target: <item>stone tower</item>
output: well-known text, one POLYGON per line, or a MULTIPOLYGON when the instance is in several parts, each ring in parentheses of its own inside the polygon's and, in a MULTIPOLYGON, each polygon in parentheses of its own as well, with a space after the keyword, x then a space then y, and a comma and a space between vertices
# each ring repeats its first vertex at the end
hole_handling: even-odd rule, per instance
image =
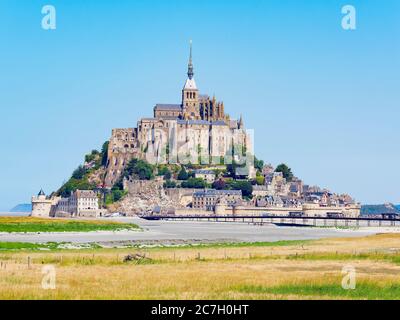
POLYGON ((196 120, 201 119, 200 115, 199 106, 199 95, 197 87, 195 81, 193 77, 194 75, 192 59, 192 42, 190 42, 190 53, 188 67, 188 74, 187 72, 188 77, 185 83, 184 87, 182 91, 182 100, 183 118, 186 119, 196 120))
POLYGON ((32 209, 31 216, 36 217, 49 217, 52 205, 53 205, 53 201, 52 199, 48 199, 42 189, 41 189, 37 196, 33 196, 31 201, 32 205, 32 209))

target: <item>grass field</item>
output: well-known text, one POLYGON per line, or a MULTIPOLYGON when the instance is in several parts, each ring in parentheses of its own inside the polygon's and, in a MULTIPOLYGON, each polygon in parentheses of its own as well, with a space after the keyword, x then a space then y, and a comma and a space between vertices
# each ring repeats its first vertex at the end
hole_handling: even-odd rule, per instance
POLYGON ((57 248, 47 251, 35 251, 28 248, 16 251, 15 244, 13 250, 4 249, 0 254, 0 299, 400 299, 400 234, 382 234, 361 238, 335 239, 308 241, 286 241, 274 243, 240 244, 213 244, 196 247, 192 246, 167 248, 143 248, 105 249, 94 246, 90 249, 72 250, 61 250, 57 248), (56 271, 56 290, 46 290, 42 288, 42 267, 49 265, 54 266, 56 271), (356 271, 356 288, 352 290, 342 289, 342 267, 351 265, 356 271), (123 262, 125 255, 137 253, 146 258, 136 261, 123 262))
POLYGON ((134 224, 121 223, 110 221, 88 220, 83 220, 79 219, 74 220, 70 219, 51 219, 28 217, 0 217, 0 232, 9 232, 7 233, 16 232, 76 232, 99 231, 115 231, 124 229, 129 230, 138 229, 138 226, 134 224))

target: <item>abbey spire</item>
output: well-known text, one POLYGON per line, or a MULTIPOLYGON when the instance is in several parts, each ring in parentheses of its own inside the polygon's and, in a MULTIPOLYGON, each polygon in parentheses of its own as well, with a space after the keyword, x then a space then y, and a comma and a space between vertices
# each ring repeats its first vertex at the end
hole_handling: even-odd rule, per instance
POLYGON ((198 102, 199 97, 198 90, 194 78, 193 79, 194 74, 193 70, 192 53, 192 41, 190 41, 190 50, 188 66, 188 74, 187 72, 188 77, 185 83, 184 87, 182 91, 182 99, 183 119, 200 119, 199 106, 199 100, 198 102))
POLYGON ((192 79, 194 75, 192 59, 192 40, 190 40, 190 52, 188 66, 188 74, 187 72, 188 78, 191 80, 192 79))

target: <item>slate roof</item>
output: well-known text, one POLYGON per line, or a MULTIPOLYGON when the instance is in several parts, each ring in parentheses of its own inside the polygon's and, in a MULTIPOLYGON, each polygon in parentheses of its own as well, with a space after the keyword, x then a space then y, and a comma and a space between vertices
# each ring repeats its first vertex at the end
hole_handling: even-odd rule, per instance
POLYGON ((203 190, 194 192, 194 196, 210 196, 229 195, 242 195, 242 191, 240 190, 222 190, 210 189, 207 189, 203 190))
POLYGON ((205 125, 210 125, 210 122, 205 120, 186 120, 178 119, 177 122, 179 124, 187 124, 192 125, 190 124, 205 125))
POLYGON ((156 104, 155 108, 158 110, 176 110, 180 111, 182 108, 180 104, 156 104))
POLYGON ((198 174, 215 174, 215 172, 211 170, 199 169, 193 171, 195 172, 193 173, 198 174))
POLYGON ((97 198, 96 193, 94 191, 90 190, 76 190, 75 193, 77 198, 97 198))
POLYGON ((212 123, 210 124, 215 125, 226 125, 226 123, 224 121, 220 120, 216 121, 212 121, 212 123))

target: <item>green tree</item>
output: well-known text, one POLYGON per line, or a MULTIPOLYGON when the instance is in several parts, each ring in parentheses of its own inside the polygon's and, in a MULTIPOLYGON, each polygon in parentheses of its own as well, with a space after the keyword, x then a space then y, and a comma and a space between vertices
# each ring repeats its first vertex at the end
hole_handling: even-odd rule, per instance
POLYGON ((57 192, 57 194, 62 197, 69 197, 71 193, 79 189, 80 190, 92 190, 97 186, 94 184, 90 183, 85 179, 80 179, 70 178, 57 192))
POLYGON ((184 188, 206 188, 207 186, 207 184, 205 180, 201 178, 190 178, 186 181, 184 181, 181 183, 181 187, 184 188))
POLYGON ((176 183, 175 181, 167 180, 165 180, 167 181, 163 184, 164 188, 176 188, 176 183))
POLYGON ((219 180, 215 180, 212 185, 213 188, 218 190, 222 190, 226 189, 226 184, 224 180, 220 179, 219 180))
POLYGON ((157 172, 157 175, 160 176, 164 176, 164 178, 168 180, 169 179, 171 179, 172 175, 171 171, 169 169, 166 165, 159 165, 157 172))
POLYGON ((89 163, 94 160, 95 160, 96 156, 97 155, 95 155, 91 153, 92 154, 89 154, 85 155, 85 162, 89 163))
POLYGON ((189 176, 185 168, 185 167, 182 166, 182 167, 178 175, 177 179, 180 180, 188 180, 189 176))
POLYGON ((87 171, 84 167, 80 165, 78 168, 73 171, 72 177, 73 179, 77 179, 78 180, 83 179, 83 178, 87 172, 87 171))
POLYGON ((168 170, 164 175, 164 177, 166 180, 170 180, 172 177, 172 173, 168 170))
POLYGON ((116 182, 113 187, 113 189, 116 189, 123 190, 123 179, 132 176, 136 176, 141 180, 150 180, 154 178, 154 168, 155 167, 143 160, 137 159, 135 158, 130 161, 126 166, 123 172, 120 177, 116 182))
POLYGON ((236 190, 241 190, 242 192, 243 197, 250 198, 252 197, 252 193, 253 189, 252 185, 249 181, 243 180, 239 180, 241 181, 234 181, 230 186, 231 189, 236 190))
POLYGON ((113 195, 114 201, 119 201, 125 194, 125 192, 121 190, 114 190, 112 191, 113 195))
POLYGON ((289 168, 286 164, 282 163, 276 167, 275 172, 282 172, 283 176, 288 182, 292 181, 294 175, 293 174, 290 167, 289 168))
POLYGON ((154 173, 153 175, 154 168, 152 165, 143 160, 139 159, 132 159, 128 164, 124 170, 122 177, 123 178, 124 177, 128 178, 129 176, 136 175, 138 176, 139 180, 150 180, 154 178, 154 173))
POLYGON ((264 176, 263 176, 259 174, 257 174, 256 177, 255 181, 257 185, 263 185, 265 184, 265 180, 264 176))
POLYGON ((264 165, 264 161, 256 158, 255 156, 254 159, 254 166, 257 170, 262 171, 262 169, 264 165))
POLYGON ((122 199, 127 193, 126 191, 121 190, 114 188, 113 188, 110 193, 107 194, 105 198, 105 204, 108 205, 109 205, 122 199))

